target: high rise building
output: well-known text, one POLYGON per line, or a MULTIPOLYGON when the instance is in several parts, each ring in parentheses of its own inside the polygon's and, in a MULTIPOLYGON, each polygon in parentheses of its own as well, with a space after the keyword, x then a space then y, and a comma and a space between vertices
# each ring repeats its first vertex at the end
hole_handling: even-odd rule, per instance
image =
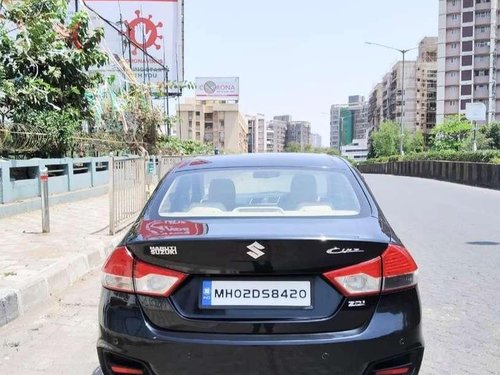
POLYGON ((339 150, 340 148, 340 140, 339 142, 340 136, 340 109, 344 106, 341 104, 335 104, 330 107, 330 147, 339 150))
POLYGON ((388 112, 389 116, 385 119, 395 120, 398 124, 402 121, 404 129, 411 131, 414 131, 416 127, 416 61, 406 61, 404 65, 404 77, 403 79, 403 64, 401 60, 392 67, 390 74, 390 94, 388 102, 388 112), (405 103, 404 108, 404 115, 403 112, 402 98, 403 80, 404 79, 404 99, 405 103))
POLYGON ((178 137, 185 140, 195 140, 200 142, 209 143, 223 151, 229 153, 244 153, 248 152, 248 125, 246 119, 240 112, 238 103, 231 103, 223 101, 198 101, 194 99, 187 99, 185 103, 178 106, 178 111, 179 121, 176 132, 178 137))
POLYGON ((439 26, 437 94, 437 123, 443 122, 445 116, 464 113, 468 102, 484 102, 488 112, 487 118, 489 122, 500 118, 500 100, 497 96, 499 76, 497 70, 500 66, 498 59, 498 51, 500 34, 498 13, 500 5, 498 0, 439 0, 439 26))
POLYGON ((373 89, 370 94, 368 104, 368 110, 367 119, 368 127, 373 129, 377 129, 380 125, 383 120, 383 83, 378 83, 373 89))
POLYGON ((437 82, 437 53, 438 37, 427 37, 420 41, 418 55, 416 63, 416 128, 426 133, 436 125, 436 104, 437 82))
POLYGON ((292 116, 290 115, 280 115, 278 116, 274 116, 273 119, 276 120, 283 121, 287 123, 287 124, 291 122, 292 120, 292 116))
POLYGON ((268 121, 267 128, 267 152, 284 152, 285 148, 286 137, 287 121, 275 120, 268 121))
POLYGON ((368 125, 367 119, 368 113, 368 104, 365 100, 365 96, 356 95, 348 97, 348 103, 349 109, 352 115, 353 130, 353 139, 362 138, 365 136, 368 125))
POLYGON ((267 152, 267 132, 265 120, 265 116, 262 114, 255 115, 247 115, 246 118, 248 125, 248 153, 262 153, 267 152))
MULTIPOLYGON (((379 127, 381 122, 385 120, 392 120, 399 124, 402 120, 405 129, 411 131, 418 129, 426 131, 434 127, 436 120, 437 55, 437 37, 425 37, 419 44, 418 57, 416 61, 405 61, 403 78, 403 62, 399 60, 374 88, 370 94, 367 113, 367 125, 371 130, 379 127), (404 79, 404 115, 402 101, 403 79, 404 79)), ((358 133, 356 139, 364 138, 358 133)))
POLYGON ((286 145, 295 144, 293 143, 300 145, 301 149, 304 150, 306 146, 311 144, 311 123, 306 121, 292 121, 288 123, 286 133, 286 145))
POLYGON ((317 148, 321 148, 322 146, 322 138, 320 134, 312 133, 311 136, 311 143, 312 147, 317 148))
MULTIPOLYGON (((417 92, 416 71, 416 61, 405 61, 404 75, 405 99, 404 116, 403 113, 402 99, 403 77, 403 63, 399 60, 383 78, 381 83, 376 86, 370 95, 370 102, 368 106, 367 122, 377 127, 383 120, 391 120, 400 123, 403 116, 403 125, 406 130, 414 131, 416 127, 416 112, 417 108, 416 97, 417 92)), ((356 138, 364 138, 359 136, 356 138)))
POLYGON ((330 147, 334 148, 340 151, 340 146, 351 144, 354 138, 364 138, 368 128, 368 105, 363 96, 358 95, 348 96, 348 104, 343 105, 343 104, 332 105, 330 111, 330 147))

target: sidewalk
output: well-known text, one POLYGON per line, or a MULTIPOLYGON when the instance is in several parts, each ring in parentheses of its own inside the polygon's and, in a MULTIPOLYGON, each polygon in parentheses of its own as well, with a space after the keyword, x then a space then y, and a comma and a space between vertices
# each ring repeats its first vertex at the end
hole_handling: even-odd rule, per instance
POLYGON ((54 293, 61 292, 91 270, 101 266, 104 259, 124 233, 120 233, 114 237, 108 236, 108 195, 50 207, 51 234, 41 234, 41 214, 40 210, 0 219, 0 326, 4 325, 36 305, 44 302, 54 293))

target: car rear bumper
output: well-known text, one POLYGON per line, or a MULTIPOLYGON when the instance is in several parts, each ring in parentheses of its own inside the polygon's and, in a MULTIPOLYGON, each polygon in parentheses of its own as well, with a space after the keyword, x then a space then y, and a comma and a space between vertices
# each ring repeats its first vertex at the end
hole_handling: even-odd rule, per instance
MULTIPOLYGON (((417 374, 422 360, 424 343, 421 332, 420 311, 415 312, 415 304, 406 304, 395 307, 392 295, 382 297, 370 323, 361 329, 347 332, 297 335, 248 335, 172 332, 158 329, 150 325, 135 302, 134 296, 104 291, 105 295, 111 293, 118 299, 112 304, 102 304, 100 319, 101 336, 98 342, 98 351, 104 374, 114 374, 110 370, 111 363, 120 362, 131 367, 141 367, 147 375, 201 375, 206 374, 223 375, 227 374, 250 375, 297 375, 301 374, 330 375, 371 375, 373 366, 396 367, 410 362, 414 368, 412 375, 417 374)), ((418 296, 415 290, 414 296, 418 305, 418 296)))

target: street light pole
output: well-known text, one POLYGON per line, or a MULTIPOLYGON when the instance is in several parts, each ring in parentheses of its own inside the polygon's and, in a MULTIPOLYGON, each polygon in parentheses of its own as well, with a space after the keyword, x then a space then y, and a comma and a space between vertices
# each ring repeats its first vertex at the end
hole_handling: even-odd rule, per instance
POLYGON ((399 150, 401 155, 405 154, 404 153, 403 142, 404 126, 405 106, 405 71, 406 53, 413 50, 417 49, 419 47, 415 47, 410 49, 400 49, 382 44, 369 42, 365 42, 364 44, 377 46, 397 51, 402 54, 402 73, 401 96, 401 104, 400 127, 400 139, 399 150))

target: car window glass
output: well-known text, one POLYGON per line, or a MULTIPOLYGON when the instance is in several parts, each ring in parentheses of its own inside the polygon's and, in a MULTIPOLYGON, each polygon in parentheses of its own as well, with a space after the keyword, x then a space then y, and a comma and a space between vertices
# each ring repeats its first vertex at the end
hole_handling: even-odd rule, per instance
POLYGON ((204 170, 178 173, 166 192, 159 210, 160 216, 189 216, 193 217, 230 216, 350 216, 359 214, 361 205, 351 182, 342 171, 322 170, 310 170, 287 168, 276 169, 256 168, 247 168, 243 169, 222 169, 204 170))

